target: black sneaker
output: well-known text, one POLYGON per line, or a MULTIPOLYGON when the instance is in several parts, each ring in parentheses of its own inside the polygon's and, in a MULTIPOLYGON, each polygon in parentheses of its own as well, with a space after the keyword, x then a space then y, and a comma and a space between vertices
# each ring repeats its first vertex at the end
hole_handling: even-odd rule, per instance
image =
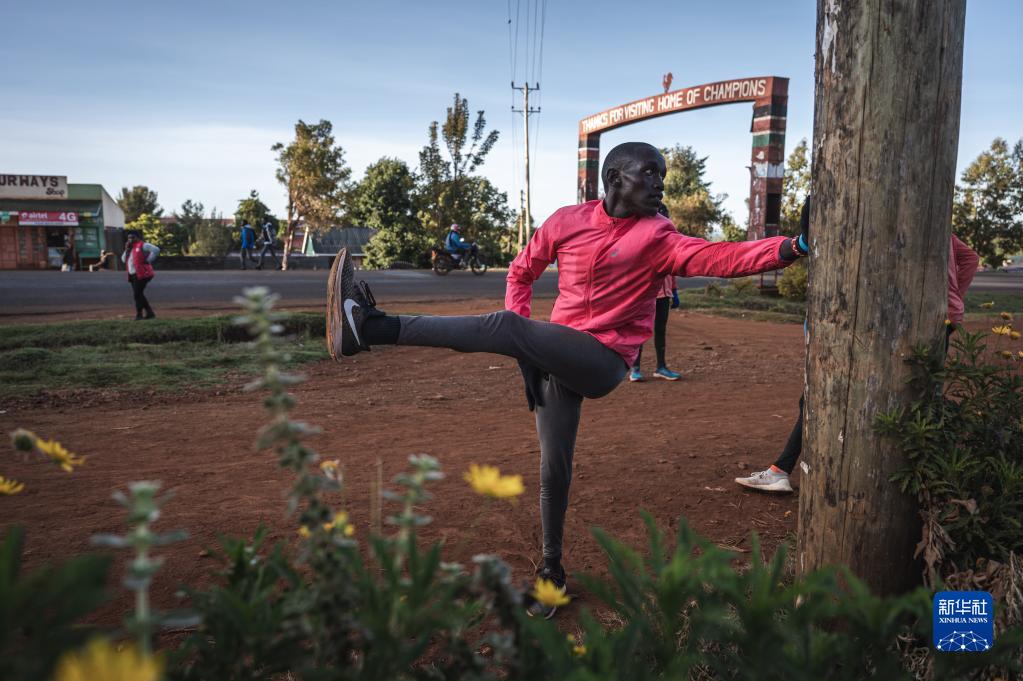
POLYGON ((370 349, 363 336, 362 330, 365 320, 372 316, 379 316, 384 314, 375 308, 375 300, 367 284, 363 281, 355 282, 351 258, 346 248, 341 248, 331 268, 328 282, 327 327, 327 346, 332 359, 339 360, 341 356, 351 356, 361 351, 370 349))
MULTIPOLYGON (((559 565, 557 570, 544 566, 536 571, 537 579, 541 579, 549 581, 564 592, 562 593, 567 593, 566 578, 564 567, 559 565)), ((548 620, 554 617, 559 606, 545 605, 529 595, 526 613, 529 617, 541 617, 548 620)))

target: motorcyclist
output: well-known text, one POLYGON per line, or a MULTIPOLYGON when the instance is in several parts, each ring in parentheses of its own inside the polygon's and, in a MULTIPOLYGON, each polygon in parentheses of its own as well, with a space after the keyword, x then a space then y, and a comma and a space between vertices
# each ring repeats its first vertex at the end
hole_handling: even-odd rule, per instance
POLYGON ((465 240, 460 234, 460 228, 458 224, 452 224, 445 242, 445 251, 450 254, 456 263, 460 264, 462 255, 470 253, 473 247, 472 243, 465 240))

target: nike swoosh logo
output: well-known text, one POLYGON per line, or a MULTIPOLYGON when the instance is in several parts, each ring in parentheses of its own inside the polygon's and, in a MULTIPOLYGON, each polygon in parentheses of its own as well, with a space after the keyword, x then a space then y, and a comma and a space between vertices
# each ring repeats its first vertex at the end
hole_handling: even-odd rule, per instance
POLYGON ((352 312, 353 308, 360 307, 358 303, 352 299, 347 299, 344 303, 344 309, 350 327, 358 345, 362 345, 361 339, 359 337, 358 333, 352 312))

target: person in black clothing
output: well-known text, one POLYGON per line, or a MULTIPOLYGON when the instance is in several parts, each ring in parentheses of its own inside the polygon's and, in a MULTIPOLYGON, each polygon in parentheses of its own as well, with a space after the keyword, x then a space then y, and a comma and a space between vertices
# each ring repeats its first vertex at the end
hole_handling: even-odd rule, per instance
POLYGON ((266 221, 262 227, 262 235, 263 245, 256 268, 258 270, 262 270, 265 255, 269 252, 275 263, 277 269, 280 269, 280 262, 277 257, 274 249, 274 245, 276 240, 276 230, 272 222, 266 221))

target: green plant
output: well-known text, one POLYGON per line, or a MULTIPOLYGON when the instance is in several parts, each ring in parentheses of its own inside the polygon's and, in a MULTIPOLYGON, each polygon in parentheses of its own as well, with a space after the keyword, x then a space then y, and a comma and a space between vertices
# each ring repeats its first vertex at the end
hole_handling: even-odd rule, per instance
POLYGON ((128 566, 124 584, 135 596, 135 609, 125 620, 125 630, 136 638, 139 651, 145 656, 151 654, 153 637, 159 626, 168 627, 194 624, 194 617, 186 614, 166 615, 157 612, 151 607, 149 589, 153 577, 163 563, 162 559, 151 555, 153 549, 179 541, 187 537, 187 533, 180 531, 158 534, 153 531, 152 524, 160 517, 160 508, 170 496, 157 497, 161 483, 148 481, 132 482, 127 495, 117 490, 113 496, 114 500, 127 510, 130 532, 126 535, 96 535, 91 539, 94 545, 118 549, 134 549, 134 555, 128 566))
POLYGON ((924 522, 924 534, 918 549, 926 562, 928 583, 936 583, 938 576, 976 567, 979 558, 1006 562, 1011 554, 1023 554, 1023 378, 1014 370, 1016 360, 990 359, 986 333, 957 333, 952 342, 953 354, 945 364, 932 348, 917 347, 909 361, 915 369, 913 378, 923 399, 878 415, 874 424, 880 434, 893 438, 908 457, 910 466, 893 477, 895 482, 919 499, 924 522))
POLYGON ((808 276, 807 268, 803 260, 798 260, 783 271, 782 275, 778 281, 778 289, 780 294, 787 299, 802 301, 806 300, 808 276))
POLYGON ((106 585, 111 562, 109 556, 95 555, 77 556, 59 565, 42 567, 28 573, 23 572, 24 530, 19 527, 12 527, 0 545, 0 680, 48 679, 59 656, 63 651, 79 646, 95 633, 95 628, 81 624, 81 619, 106 602, 108 595, 106 585))

